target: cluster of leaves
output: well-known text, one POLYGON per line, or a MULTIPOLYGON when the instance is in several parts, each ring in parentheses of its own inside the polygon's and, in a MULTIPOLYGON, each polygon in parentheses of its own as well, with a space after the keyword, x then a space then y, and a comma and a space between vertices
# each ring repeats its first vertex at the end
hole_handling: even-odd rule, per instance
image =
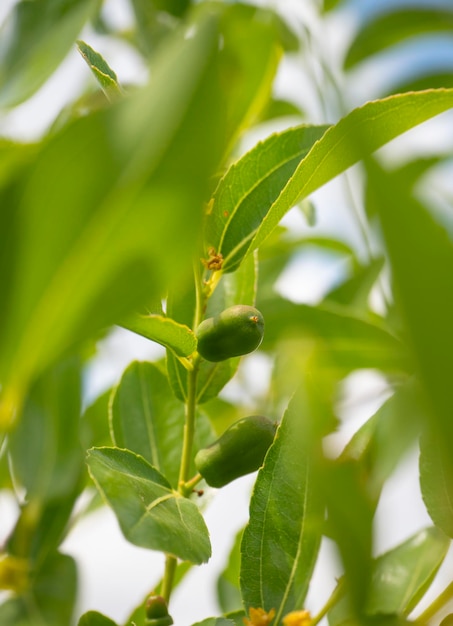
MULTIPOLYGON (((451 357, 453 353, 453 246, 446 221, 419 193, 419 181, 446 156, 411 161, 391 171, 371 156, 376 150, 404 132, 453 107, 451 76, 436 69, 390 91, 399 91, 340 114, 338 123, 291 125, 266 137, 241 157, 235 156, 241 134, 267 119, 301 111, 273 94, 275 75, 284 55, 314 54, 312 46, 300 51, 300 38, 275 12, 239 2, 132 0, 137 29, 127 33, 112 32, 100 3, 93 0, 21 0, 13 7, 0 32, 0 106, 11 109, 32 96, 76 44, 99 87, 65 110, 39 143, 25 145, 6 139, 0 142, 0 283, 3 291, 0 306, 0 486, 16 496, 20 512, 1 552, 0 587, 8 592, 0 608, 0 622, 6 626, 59 626, 74 623, 78 583, 76 561, 60 551, 81 494, 95 485, 115 514, 125 538, 136 545, 167 554, 160 592, 166 601, 191 565, 207 562, 211 554, 210 537, 193 487, 197 482, 194 455, 246 409, 218 397, 236 373, 240 357, 212 363, 199 358, 195 330, 202 319, 235 304, 257 305, 265 317, 266 333, 261 349, 273 364, 269 393, 258 407, 280 425, 255 482, 247 528, 237 536, 228 564, 219 581, 220 616, 204 620, 204 626, 242 624, 300 626, 317 623, 327 614, 329 624, 406 624, 445 558, 453 532, 453 495, 451 357), (378 238, 381 252, 364 260, 340 239, 295 238, 278 224, 288 211, 359 161, 364 163, 366 232, 378 238), (409 448, 420 446, 420 486, 432 525, 376 559, 372 551, 374 514, 384 485, 409 448), (130 363, 116 386, 83 410, 83 376, 97 341, 114 323, 167 347, 166 361, 130 363), (343 380, 353 371, 373 368, 385 375, 392 395, 355 434, 337 459, 323 454, 323 438, 337 429, 334 398, 343 380), (316 305, 297 304, 276 293, 275 282, 283 270, 308 244, 345 256, 352 272, 316 305), (125 39, 149 62, 150 82, 141 88, 124 87, 104 59, 78 36, 88 20, 98 32, 125 39), (313 619, 303 609, 323 536, 336 542, 345 572, 324 610, 313 619), (370 292, 382 279, 384 262, 392 274, 385 312, 378 315, 369 305, 370 292), (414 84, 428 89, 409 92, 414 84)), ((344 74, 405 39, 451 29, 452 10, 435 9, 427 6, 397 8, 378 14, 360 27, 344 59, 344 74)), ((92 611, 79 618, 79 626, 115 626, 110 618, 92 611)), ((452 596, 449 587, 416 622, 425 624, 452 596)), ((143 602, 126 623, 149 624, 143 602)), ((319 24, 343 3, 326 1, 319 24)), ((325 80, 334 88, 332 76, 321 60, 325 80)))

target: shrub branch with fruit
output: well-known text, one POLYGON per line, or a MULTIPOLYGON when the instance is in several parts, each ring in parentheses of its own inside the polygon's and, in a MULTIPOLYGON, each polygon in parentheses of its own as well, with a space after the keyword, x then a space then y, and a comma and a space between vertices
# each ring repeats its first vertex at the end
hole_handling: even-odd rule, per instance
MULTIPOLYGON (((453 581, 447 573, 453 529, 453 411, 452 380, 453 261, 451 189, 435 182, 451 175, 451 149, 409 153, 396 165, 380 149, 416 127, 452 131, 453 81, 441 64, 414 77, 403 72, 389 85, 373 80, 373 97, 354 98, 365 65, 395 54, 408 37, 421 41, 426 34, 451 32, 452 8, 433 7, 430 2, 378 7, 344 37, 344 51, 333 50, 332 26, 343 29, 350 6, 346 0, 310 1, 296 8, 276 1, 271 8, 233 1, 129 0, 130 24, 126 29, 111 18, 112 5, 96 0, 18 0, 0 25, 0 287, 0 496, 12 503, 13 520, 2 524, 0 624, 6 626, 118 626, 118 616, 79 610, 81 572, 63 543, 77 524, 102 506, 109 506, 127 543, 162 554, 162 570, 155 580, 146 578, 146 592, 137 607, 121 599, 130 612, 123 626, 189 626, 190 618, 181 619, 174 592, 193 568, 209 562, 214 549, 204 513, 219 489, 253 472, 247 523, 231 541, 231 554, 217 581, 217 615, 199 618, 197 626, 387 626, 452 624, 453 581), (428 522, 385 551, 376 550, 376 527, 385 490, 403 461, 417 451, 421 498, 428 522), (139 334, 144 344, 164 346, 155 360, 132 360, 113 385, 87 400, 95 357, 118 327, 127 342, 139 334), (325 261, 334 258, 341 269, 316 303, 301 302, 278 289, 280 277, 313 249, 325 261), (372 371, 385 387, 385 397, 373 397, 376 409, 365 414, 345 445, 331 447, 346 422, 340 404, 356 374, 372 371), (59 68, 65 101, 38 138, 22 141, 12 132, 14 120, 35 112, 33 96, 59 68), (335 550, 341 575, 323 581, 319 606, 310 595, 323 545, 335 550), (129 51, 147 76, 130 84, 117 76, 111 43, 129 51), (295 103, 278 95, 279 77, 291 66, 309 90, 306 102, 295 103), (342 196, 348 210, 326 233, 316 229, 316 219, 342 196), (73 76, 63 60, 75 51, 87 81, 71 100, 73 76), (316 192, 338 184, 327 208, 316 192), (349 219, 354 236, 349 240, 339 224, 349 219)), ((302 286, 312 277, 302 268, 295 279, 302 286)))

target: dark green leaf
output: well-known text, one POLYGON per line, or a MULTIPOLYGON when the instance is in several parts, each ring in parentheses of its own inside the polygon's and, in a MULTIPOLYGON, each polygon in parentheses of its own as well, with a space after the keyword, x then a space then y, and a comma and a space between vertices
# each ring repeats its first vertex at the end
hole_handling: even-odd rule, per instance
POLYGON ((451 10, 434 7, 420 7, 398 8, 378 14, 375 18, 361 27, 348 50, 344 63, 345 68, 349 69, 369 57, 409 38, 425 34, 442 32, 449 33, 453 28, 453 14, 451 10))
MULTIPOLYGON (((110 406, 110 418, 112 434, 116 446, 126 448, 141 455, 167 478, 174 488, 178 486, 179 468, 182 451, 184 420, 184 406, 172 394, 166 377, 153 363, 133 362, 125 371, 119 384, 115 390, 110 406)), ((212 431, 205 417, 198 415, 197 420, 197 429, 195 441, 195 450, 206 445, 212 437, 212 431)), ((191 467, 195 474, 195 466, 191 467)))
POLYGON ((205 237, 207 250, 212 247, 224 257, 223 271, 232 271, 236 270, 249 247, 250 243, 260 224, 294 173, 301 160, 308 154, 314 143, 322 137, 329 126, 312 127, 303 126, 272 135, 261 142, 237 162, 232 165, 220 182, 214 196, 213 204, 207 217, 205 237))
POLYGON ((179 323, 165 316, 152 314, 148 315, 132 314, 121 321, 120 325, 125 328, 131 331, 141 335, 170 349, 178 356, 186 357, 191 355, 196 349, 197 342, 193 332, 189 327, 179 323))
POLYGON ((75 40, 88 18, 93 15, 99 4, 96 0, 41 0, 37 2, 21 0, 11 11, 0 31, 0 101, 0 107, 16 105, 31 96, 50 76, 57 68, 71 48, 75 40))
POLYGON ((197 564, 208 561, 211 553, 209 535, 204 520, 195 504, 172 490, 167 480, 141 457, 129 451, 115 448, 93 448, 88 451, 87 462, 91 476, 105 499, 115 512, 123 534, 133 544, 150 549, 162 551, 197 564))
POLYGON ((250 504, 250 520, 244 532, 241 549, 241 566, 240 581, 243 600, 246 611, 251 607, 276 610, 275 623, 279 624, 286 613, 302 607, 316 560, 320 542, 323 510, 312 480, 312 455, 316 446, 307 434, 313 427, 309 422, 312 416, 307 414, 300 397, 296 395, 291 402, 277 431, 276 437, 266 456, 263 468, 259 471, 250 504))
POLYGON ((91 70, 108 99, 113 100, 121 95, 121 89, 119 85, 116 73, 111 69, 103 57, 97 52, 92 49, 89 45, 79 39, 76 43, 79 51, 91 70))
POLYGON ((435 525, 443 531, 448 537, 453 538, 453 469, 451 463, 445 462, 445 458, 440 452, 442 447, 432 433, 423 435, 420 441, 420 458, 419 462, 420 472, 420 484, 423 500, 429 514, 435 525))
POLYGON ((80 617, 78 624, 78 626, 118 626, 111 619, 100 613, 96 611, 89 611, 80 617))

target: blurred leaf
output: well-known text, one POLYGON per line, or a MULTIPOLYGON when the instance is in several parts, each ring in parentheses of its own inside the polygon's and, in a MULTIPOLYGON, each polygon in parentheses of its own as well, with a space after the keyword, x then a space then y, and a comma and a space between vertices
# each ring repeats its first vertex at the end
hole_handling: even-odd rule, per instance
POLYGON ((20 176, 22 170, 33 158, 37 150, 37 146, 33 144, 16 143, 0 137, 0 188, 4 186, 17 176, 20 176))
POLYGON ((15 480, 26 489, 26 497, 28 501, 35 500, 42 502, 60 498, 71 492, 79 480, 84 466, 83 455, 79 439, 79 432, 81 408, 81 365, 78 357, 69 357, 45 372, 32 388, 25 402, 22 414, 16 428, 9 436, 9 449, 15 480))
POLYGON ((344 63, 345 69, 349 69, 369 57, 409 38, 419 35, 442 32, 450 33, 453 29, 453 11, 444 8, 421 6, 420 7, 398 8, 377 14, 375 18, 362 26, 348 49, 344 63))
POLYGON ((350 305, 357 313, 361 312, 365 313, 369 310, 369 306, 368 302, 370 293, 378 278, 384 266, 384 258, 377 258, 371 260, 369 264, 365 266, 359 266, 351 277, 339 285, 335 287, 325 296, 324 301, 331 302, 335 302, 341 305, 350 305))
POLYGON ((120 325, 125 328, 158 343, 172 350, 176 355, 186 357, 191 355, 196 349, 197 343, 193 331, 188 327, 162 315, 149 314, 151 315, 130 314, 127 318, 121 320, 120 325))
POLYGON ((419 435, 423 419, 422 407, 417 387, 412 380, 398 387, 395 392, 378 410, 354 435, 341 454, 340 460, 352 459, 359 463, 364 482, 372 499, 377 503, 382 488, 395 469, 398 464, 419 435))
POLYGON ((402 133, 453 106, 453 90, 431 90, 424 92, 405 94, 367 103, 351 112, 333 127, 297 127, 272 136, 259 144, 230 167, 221 181, 214 195, 214 203, 207 218, 206 247, 212 247, 224 257, 224 271, 232 271, 237 268, 245 255, 259 247, 285 214, 289 210, 304 198, 363 158, 402 133), (361 139, 365 133, 368 139, 365 145, 361 139))
POLYGON ((205 237, 207 250, 212 247, 224 257, 223 270, 229 272, 236 270, 249 247, 250 241, 265 216, 287 183, 291 178, 301 160, 308 154, 314 143, 322 137, 329 126, 312 127, 302 126, 272 135, 255 147, 230 167, 215 191, 213 204, 207 217, 205 237))
MULTIPOLYGON (((167 379, 153 363, 133 362, 127 368, 114 392, 110 405, 110 419, 113 439, 116 446, 128 449, 140 455, 168 479, 175 490, 178 486, 179 468, 182 451, 184 420, 184 406, 172 394, 167 379)), ((195 441, 195 449, 202 447, 212 440, 212 431, 206 419, 199 415, 197 419, 197 429, 195 441)), ((193 473, 197 470, 192 465, 193 473)))
POLYGON ((260 607, 267 611, 274 608, 276 612, 275 623, 280 624, 282 616, 290 611, 302 608, 317 557, 321 536, 321 521, 323 517, 323 509, 312 480, 312 456, 316 447, 313 437, 306 435, 314 426, 306 423, 315 418, 312 414, 307 414, 299 394, 292 399, 277 431, 276 437, 266 456, 263 467, 259 471, 250 503, 250 520, 244 531, 241 549, 241 562, 240 583, 245 609, 260 607))
MULTIPOLYGON (((366 603, 366 624, 374 622, 368 618, 375 616, 392 615, 396 618, 409 614, 417 605, 426 592, 446 555, 450 544, 449 539, 435 528, 428 528, 420 531, 399 545, 373 560, 371 580, 368 597, 366 603)), ((329 612, 329 626, 337 626, 347 623, 354 618, 348 605, 347 598, 343 597, 329 612)))
POLYGON ((324 0, 323 3, 324 12, 325 11, 329 11, 335 8, 339 4, 341 4, 342 0, 324 0))
POLYGON ((110 388, 103 393, 90 405, 86 408, 82 416, 80 430, 80 436, 82 447, 85 450, 90 447, 99 447, 111 444, 111 435, 109 427, 109 408, 110 398, 114 388, 110 388))
POLYGON ((116 73, 111 69, 103 57, 82 40, 78 40, 76 43, 79 51, 91 70, 106 96, 109 100, 113 100, 121 95, 122 93, 116 73))
POLYGON ((78 626, 117 626, 115 622, 114 622, 109 618, 96 611, 89 611, 80 617, 78 622, 78 626))
POLYGON ((402 76, 398 82, 393 83, 387 95, 394 93, 400 93, 414 91, 418 91, 436 88, 447 88, 451 89, 453 86, 453 72, 432 69, 428 74, 421 74, 422 68, 420 68, 420 73, 412 77, 402 76))
POLYGON ((41 624, 48 626, 60 626, 72 623, 72 618, 76 598, 77 576, 76 565, 74 559, 67 555, 56 553, 48 559, 35 575, 28 590, 22 595, 7 599, 0 607, 0 623, 4 626, 37 626, 41 624))
POLYGON ((57 68, 70 50, 77 36, 85 23, 101 4, 95 0, 41 0, 37 2, 21 0, 11 10, 0 30, 0 107, 9 107, 19 104, 38 90, 57 68))
POLYGON ((447 476, 453 471, 451 452, 453 441, 453 423, 451 419, 453 403, 453 389, 451 383, 451 356, 453 352, 453 336, 451 323, 453 318, 453 245, 445 229, 437 222, 426 208, 411 196, 409 189, 412 182, 399 173, 384 173, 375 163, 368 166, 370 191, 374 198, 390 260, 394 284, 395 301, 400 311, 411 348, 415 358, 416 369, 426 397, 426 427, 438 444, 438 455, 446 465, 447 476))
POLYGON ((372 614, 386 613, 403 614, 408 615, 423 597, 444 559, 450 546, 450 541, 443 533, 434 528, 427 528, 419 532, 405 542, 376 559, 374 564, 370 594, 367 601, 367 613, 372 614))
POLYGON ((138 546, 171 554, 178 558, 198 564, 205 562, 209 559, 211 552, 208 530, 196 504, 174 492, 170 484, 161 474, 140 456, 129 451, 116 448, 93 448, 88 451, 87 461, 90 473, 96 485, 116 515, 122 531, 127 540, 138 546))
POLYGON ((374 507, 365 487, 362 483, 359 464, 351 460, 325 463, 322 481, 318 485, 327 501, 328 517, 328 534, 337 544, 345 572, 345 587, 351 600, 352 612, 353 617, 360 618, 364 611, 365 605, 371 582, 371 569, 372 561, 371 554, 373 533, 372 528, 374 507))
POLYGON ((243 528, 236 535, 232 546, 226 566, 217 579, 217 598, 222 611, 226 613, 238 610, 242 607, 242 601, 239 581, 241 560, 241 544, 243 533, 243 528))
POLYGON ((420 484, 423 500, 429 514, 435 525, 443 531, 448 537, 453 538, 453 468, 451 463, 445 462, 444 456, 439 453, 441 446, 432 433, 421 436, 420 445, 420 458, 419 462, 420 472, 420 484))
POLYGON ((218 47, 216 23, 214 18, 199 25, 196 36, 186 40, 174 37, 154 68, 152 83, 135 95, 105 110, 82 118, 46 142, 27 178, 20 181, 21 193, 9 207, 10 230, 17 236, 3 273, 15 276, 10 301, 2 302, 1 316, 6 318, 0 329, 2 347, 0 369, 4 395, 0 423, 4 427, 28 382, 74 341, 110 323, 162 293, 167 284, 178 279, 190 270, 208 177, 217 164, 224 147, 219 137, 225 98, 218 89, 218 47))
POLYGON ((229 612, 224 616, 232 622, 237 626, 243 626, 244 624, 244 618, 246 618, 246 616, 245 611, 241 610, 237 611, 229 612))
POLYGON ((319 339, 321 345, 338 367, 346 370, 366 368, 377 368, 389 371, 406 371, 411 365, 404 345, 381 324, 375 324, 354 315, 354 309, 326 304, 315 306, 296 304, 280 298, 259 303, 266 322, 266 330, 262 346, 265 350, 271 348, 278 341, 300 337, 314 337, 319 339))
POLYGON ((304 113, 299 106, 289 101, 281 99, 271 98, 260 116, 260 121, 267 121, 283 117, 304 117, 304 113))

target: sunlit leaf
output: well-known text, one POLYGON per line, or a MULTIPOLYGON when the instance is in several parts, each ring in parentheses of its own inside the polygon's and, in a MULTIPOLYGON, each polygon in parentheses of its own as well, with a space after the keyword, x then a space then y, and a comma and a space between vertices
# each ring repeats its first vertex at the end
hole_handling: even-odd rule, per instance
POLYGON ((21 0, 10 12, 0 31, 0 107, 16 105, 31 96, 50 76, 57 68, 71 48, 86 21, 101 4, 95 0, 40 0, 40 2, 32 2, 21 0))
POLYGON ((246 254, 260 246, 285 214, 300 201, 363 158, 402 133, 436 115, 453 107, 453 90, 441 89, 400 95, 368 103, 354 110, 332 127, 297 127, 272 136, 254 148, 231 167, 220 182, 207 220, 206 245, 213 248, 224 256, 224 271, 232 271, 238 266, 246 254), (365 134, 368 138, 366 143, 360 140, 365 134))
POLYGON ((345 68, 349 69, 369 57, 409 38, 420 35, 443 32, 450 33, 453 27, 453 12, 445 8, 437 7, 419 6, 421 7, 398 8, 377 14, 373 19, 361 26, 356 37, 348 49, 344 63, 345 68))
POLYGON ((199 564, 208 560, 211 552, 208 530, 196 504, 171 489, 170 482, 140 456, 129 451, 116 448, 93 448, 88 451, 87 461, 90 473, 97 487, 116 515, 122 531, 127 540, 138 546, 171 554, 183 560, 187 560, 199 564))
POLYGON ((0 273, 14 276, 9 301, 2 301, 0 340, 2 344, 0 368, 4 396, 1 422, 4 426, 30 379, 75 341, 121 317, 162 293, 163 286, 189 273, 201 215, 202 202, 210 174, 224 149, 219 135, 224 108, 215 78, 218 72, 217 30, 214 17, 198 27, 196 36, 186 40, 175 37, 156 63, 151 84, 133 96, 105 110, 83 117, 46 142, 13 202, 9 197, 7 216, 10 222, 6 232, 17 237, 11 244, 12 251, 0 273))
POLYGON ((196 349, 197 343, 193 331, 188 327, 162 315, 149 314, 151 315, 132 314, 121 321, 120 325, 125 328, 160 344, 170 349, 178 356, 190 356, 196 349))

